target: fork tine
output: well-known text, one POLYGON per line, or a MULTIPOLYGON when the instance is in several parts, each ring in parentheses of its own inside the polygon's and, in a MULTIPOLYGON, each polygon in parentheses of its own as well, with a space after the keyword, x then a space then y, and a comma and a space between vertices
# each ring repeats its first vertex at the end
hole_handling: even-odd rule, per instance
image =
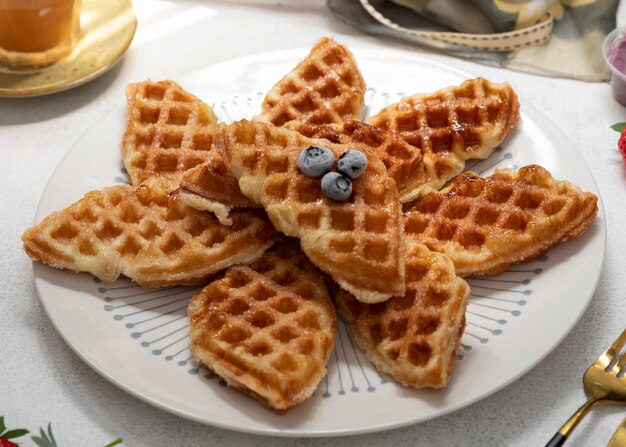
MULTIPOLYGON (((606 367, 614 360, 615 356, 619 353, 626 343, 626 328, 620 335, 613 343, 603 354, 600 358, 606 361, 606 367)), ((626 356, 623 356, 622 363, 626 357, 626 356)))
MULTIPOLYGON (((626 353, 624 356, 623 354, 621 358, 619 361, 614 367, 614 368, 611 370, 615 372, 615 374, 618 374, 621 369, 626 365, 626 353)), ((624 376, 625 378, 626 376, 626 375, 624 376)))

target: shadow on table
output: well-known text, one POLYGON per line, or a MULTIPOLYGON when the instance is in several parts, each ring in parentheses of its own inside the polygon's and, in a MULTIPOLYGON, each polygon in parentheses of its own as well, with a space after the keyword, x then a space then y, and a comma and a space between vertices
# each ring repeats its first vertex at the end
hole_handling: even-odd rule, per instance
POLYGON ((21 98, 0 98, 0 126, 5 125, 18 125, 44 121, 62 116, 80 108, 93 101, 108 89, 118 77, 125 60, 121 60, 116 66, 97 78, 75 88, 42 96, 21 98))

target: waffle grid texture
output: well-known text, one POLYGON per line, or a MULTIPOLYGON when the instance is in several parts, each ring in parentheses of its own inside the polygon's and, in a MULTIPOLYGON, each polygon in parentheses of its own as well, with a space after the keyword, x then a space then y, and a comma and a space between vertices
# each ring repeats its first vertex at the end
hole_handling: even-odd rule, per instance
POLYGON ((356 62, 348 49, 328 38, 323 38, 316 42, 308 56, 274 86, 267 94, 262 104, 262 112, 253 119, 280 126, 290 121, 295 120, 317 124, 340 123, 347 119, 361 119, 364 111, 364 97, 366 86, 356 62))
MULTIPOLYGON (((373 157, 369 157, 367 170, 354 182, 352 196, 344 203, 333 202, 322 194, 320 179, 305 176, 298 169, 297 159, 303 148, 320 144, 319 140, 309 139, 292 130, 244 120, 219 129, 214 143, 223 153, 231 171, 238 178, 241 191, 255 202, 263 206, 275 227, 284 234, 299 238, 303 250, 313 263, 328 274, 343 287, 365 302, 376 302, 404 292, 404 246, 402 234, 402 211, 395 182, 388 175, 383 163, 373 157)), ((350 147, 340 145, 324 144, 335 154, 335 160, 350 147)))
POLYGON ((355 342, 380 372, 388 374, 401 384, 417 388, 442 388, 448 383, 456 358, 456 354, 465 325, 464 317, 469 291, 469 285, 456 275, 452 262, 444 255, 432 252, 421 244, 410 242, 407 252, 406 265, 406 291, 404 295, 395 296, 384 302, 368 305, 360 302, 343 290, 338 293, 336 300, 338 310, 343 319, 348 323, 355 342))
POLYGON ((270 222, 263 217, 247 211, 233 214, 233 226, 225 227, 213 216, 185 206, 172 194, 177 185, 167 179, 153 178, 136 187, 124 185, 87 193, 84 198, 62 210, 51 214, 39 224, 26 230, 22 237, 24 248, 31 258, 61 269, 88 272, 106 282, 112 282, 123 274, 146 288, 177 284, 199 284, 220 270, 236 263, 253 262, 274 242, 276 234, 270 222))
POLYGON ((183 89, 174 81, 164 81, 158 82, 146 81, 129 85, 126 92, 127 102, 127 128, 122 140, 121 151, 125 166, 134 186, 153 176, 159 176, 177 179, 182 172, 212 159, 213 130, 218 120, 212 109, 200 100, 183 89))
POLYGON ((498 170, 492 175, 484 179, 471 172, 464 172, 445 190, 427 195, 409 207, 405 212, 405 231, 408 237, 450 257, 454 263, 458 274, 462 276, 496 274, 505 270, 512 264, 531 260, 540 256, 553 246, 580 235, 590 224, 597 214, 597 196, 586 192, 566 181, 555 181, 547 170, 537 165, 529 165, 516 172, 508 169, 498 170))
POLYGON ((336 327, 335 313, 322 277, 294 242, 281 242, 251 265, 230 267, 223 277, 211 283, 192 299, 188 308, 190 323, 190 345, 193 355, 210 369, 225 379, 229 385, 253 397, 275 411, 283 412, 311 396, 326 372, 325 366, 334 346, 336 327))
POLYGON ((387 130, 398 132, 406 142, 422 151, 425 170, 419 173, 421 188, 416 190, 408 199, 415 198, 423 192, 440 189, 446 182, 462 172, 467 159, 483 159, 489 156, 519 121, 519 103, 516 95, 508 83, 494 84, 482 78, 474 78, 460 84, 430 93, 411 96, 384 108, 368 120, 369 124, 387 130))

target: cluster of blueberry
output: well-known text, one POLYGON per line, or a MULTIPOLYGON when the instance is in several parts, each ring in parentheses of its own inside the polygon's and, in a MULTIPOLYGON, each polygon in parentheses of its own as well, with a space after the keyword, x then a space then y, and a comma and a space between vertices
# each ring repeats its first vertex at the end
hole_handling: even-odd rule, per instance
POLYGON ((303 149, 298 158, 298 165, 301 172, 307 176, 317 178, 322 177, 321 182, 321 186, 322 190, 327 197, 332 200, 338 202, 346 201, 350 196, 352 192, 352 180, 360 176, 365 170, 367 166, 367 158, 363 153, 357 150, 348 150, 339 157, 337 164, 337 172, 331 172, 334 164, 334 155, 332 151, 326 148, 312 146, 303 149))

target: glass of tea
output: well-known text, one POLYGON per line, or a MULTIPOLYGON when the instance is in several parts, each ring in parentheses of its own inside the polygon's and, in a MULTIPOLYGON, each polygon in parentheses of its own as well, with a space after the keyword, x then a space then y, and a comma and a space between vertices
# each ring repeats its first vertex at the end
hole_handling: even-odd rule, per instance
POLYGON ((54 63, 71 53, 78 35, 80 23, 81 0, 0 0, 0 62, 17 68, 46 66, 54 63))

